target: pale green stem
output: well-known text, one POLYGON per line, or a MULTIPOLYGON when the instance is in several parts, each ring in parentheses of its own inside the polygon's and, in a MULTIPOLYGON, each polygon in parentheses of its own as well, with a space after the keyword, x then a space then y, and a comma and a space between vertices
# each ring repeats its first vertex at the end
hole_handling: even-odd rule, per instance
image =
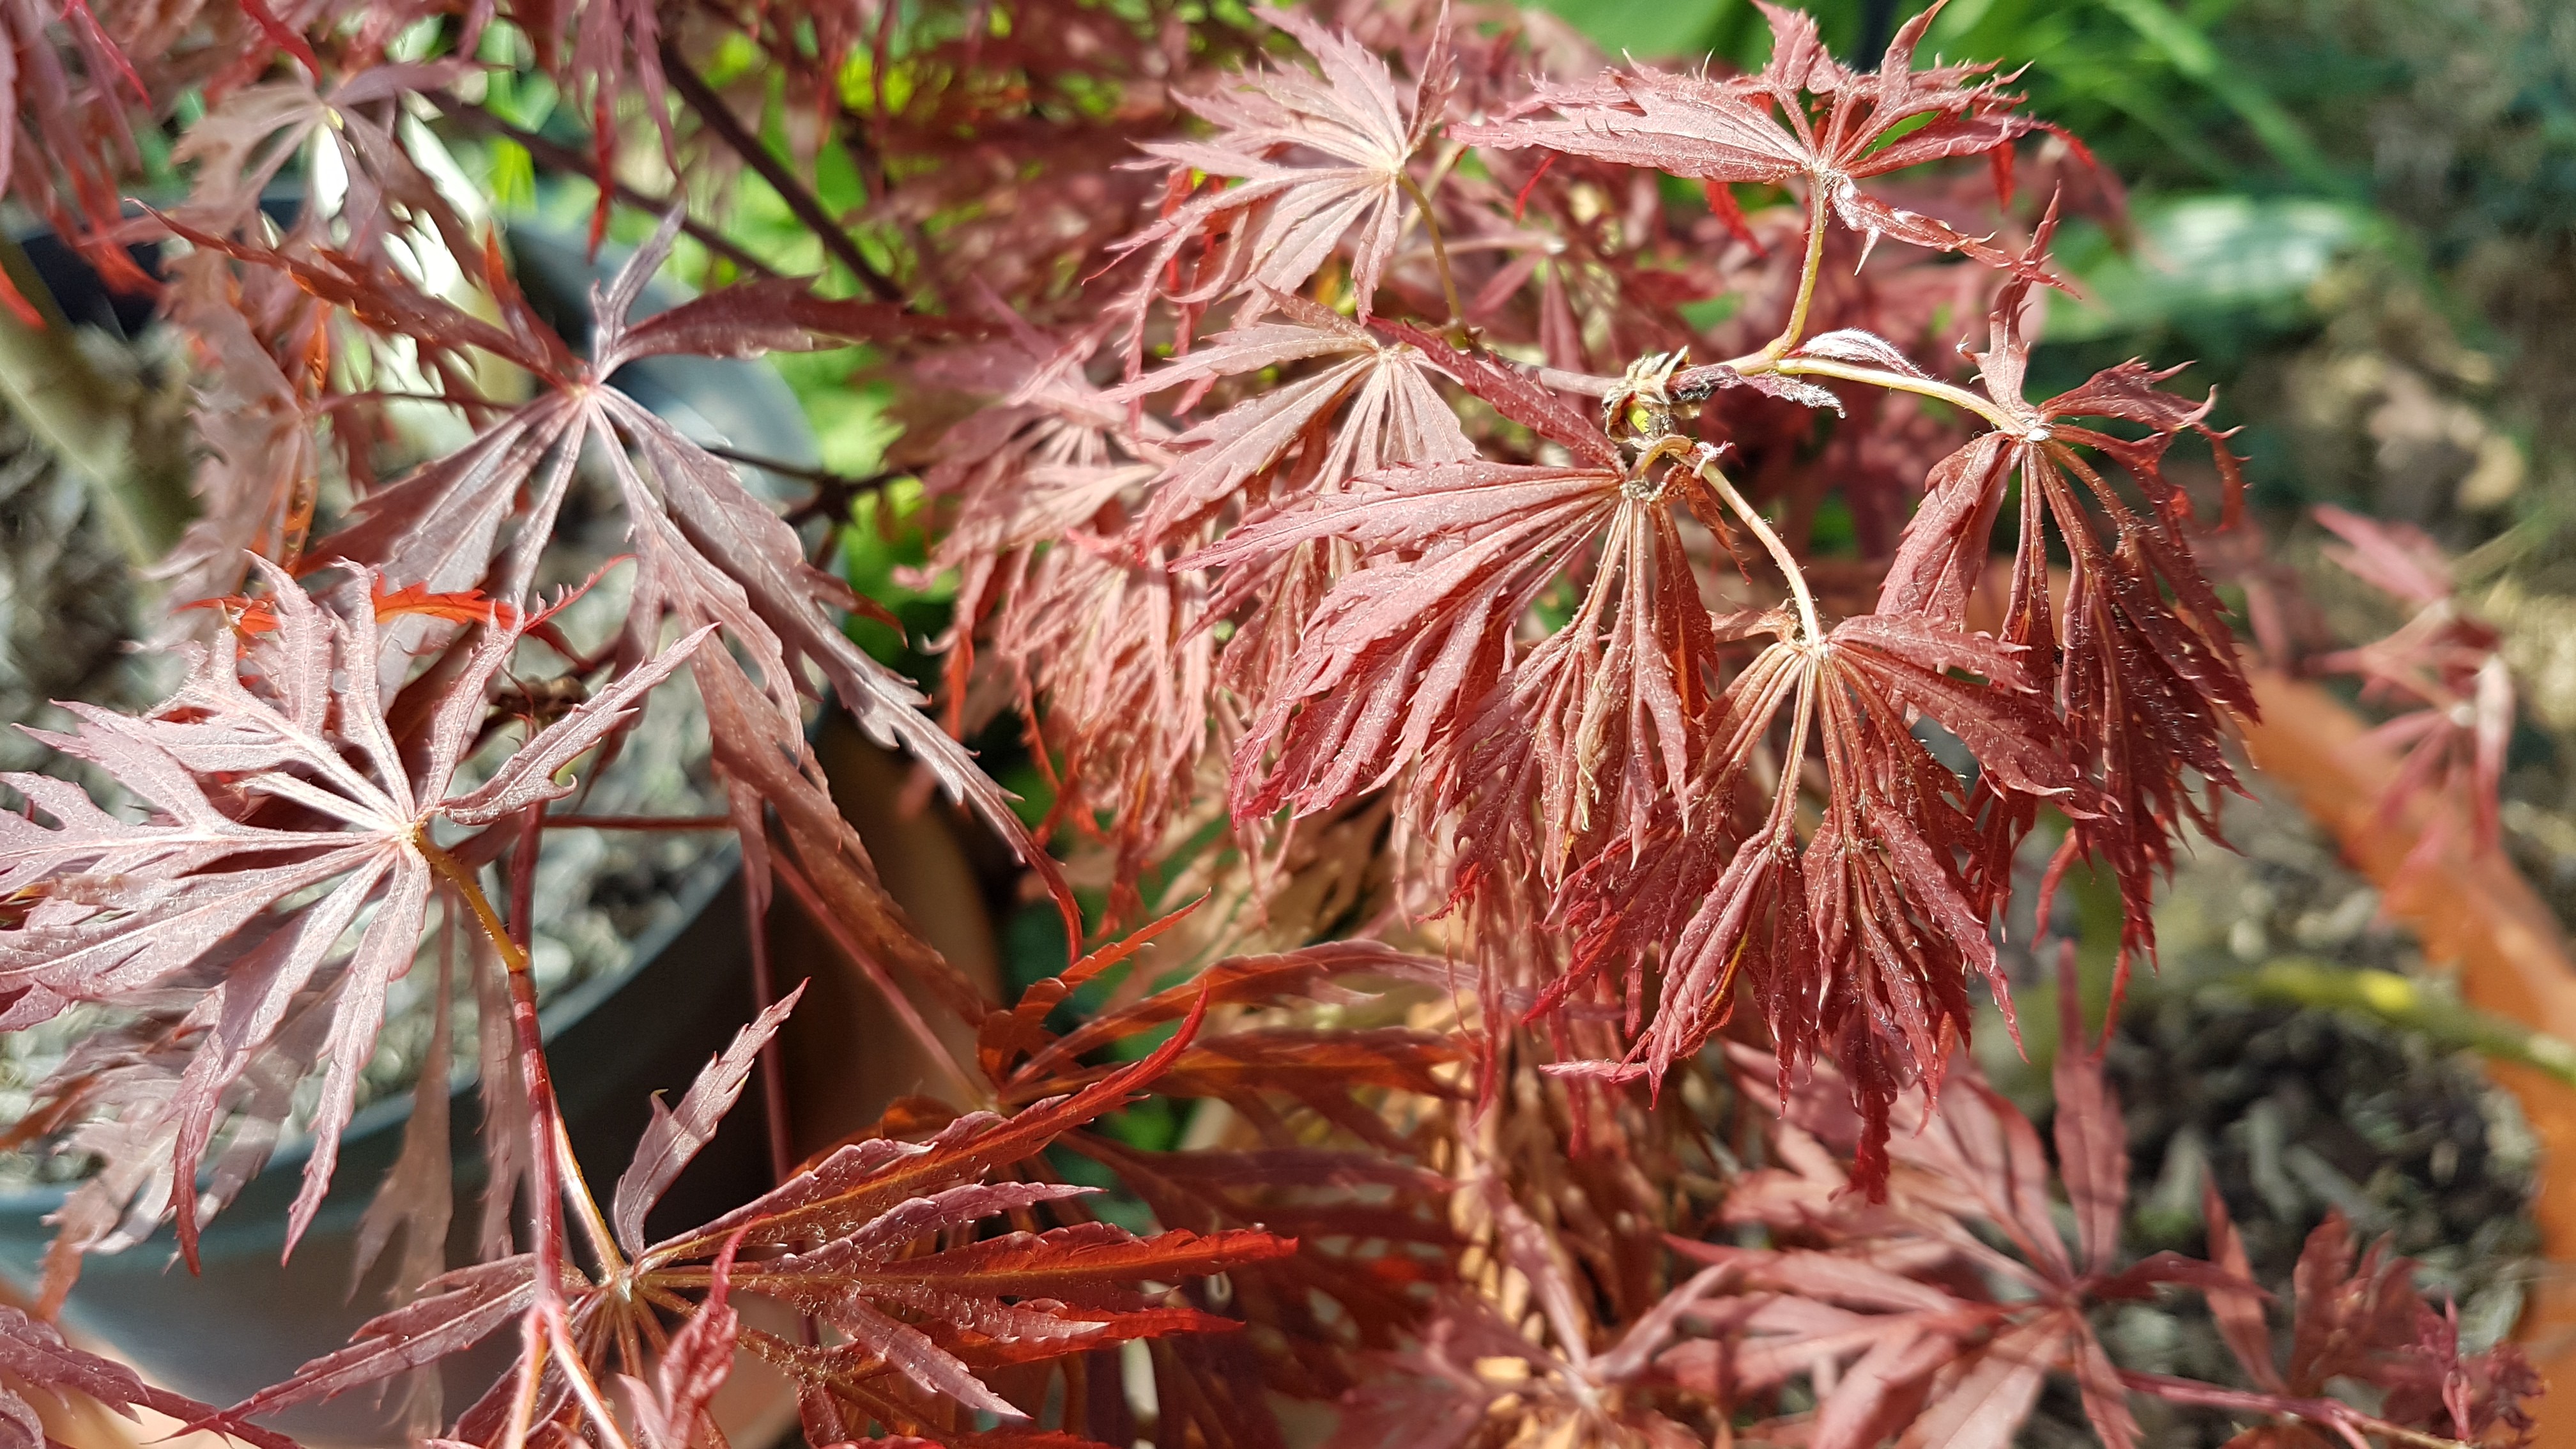
POLYGON ((1464 309, 1454 279, 1443 233, 1434 215, 1430 199, 1422 187, 1407 173, 1400 173, 1402 187, 1415 202, 1421 214, 1432 249, 1452 327, 1465 327, 1464 309))
POLYGON ((1811 376, 1858 382, 1933 398, 1978 415, 2001 431, 2018 436, 2026 433, 2032 425, 2028 419, 2016 419, 1991 400, 1960 387, 1930 379, 1824 359, 1801 357, 1777 361, 1771 369, 1784 376, 1811 376))
POLYGON ((1782 333, 1763 350, 1765 359, 1775 359, 1795 345, 1803 336, 1820 270, 1823 244, 1827 224, 1826 211, 1827 201, 1826 188, 1820 178, 1811 177, 1809 184, 1809 214, 1805 249, 1800 280, 1790 316, 1782 333))
POLYGON ((1774 364, 1803 338, 1820 270, 1826 225, 1827 194, 1822 179, 1810 177, 1808 223, 1801 272, 1789 316, 1781 332, 1759 350, 1726 361, 1722 365, 1746 374, 1775 370, 1774 364))
POLYGON ((1770 526, 1729 481, 1711 457, 1702 459, 1695 471, 1744 522, 1783 573, 1793 597, 1805 639, 1810 646, 1821 644, 1824 634, 1816 607, 1798 561, 1770 526))

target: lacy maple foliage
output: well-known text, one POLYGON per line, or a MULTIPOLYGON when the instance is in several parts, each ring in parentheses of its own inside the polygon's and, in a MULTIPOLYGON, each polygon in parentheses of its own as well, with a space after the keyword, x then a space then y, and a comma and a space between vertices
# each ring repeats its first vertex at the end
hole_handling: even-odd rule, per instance
POLYGON ((2468 820, 2475 848, 2492 851, 2498 846, 2499 791, 2515 721, 2515 682, 2500 651, 2503 636, 2459 599, 2450 561, 2431 539, 2410 525, 2381 523, 2329 506, 2320 506, 2314 516, 2342 541, 2327 556, 2403 611, 2406 621, 2385 638, 2313 659, 2312 668, 2357 676, 2365 699, 2395 712, 2375 733, 2387 744, 2403 749, 2403 765, 2381 800, 2383 817, 2394 817, 2417 794, 2439 795, 2451 809, 2436 815, 2412 854, 2422 859, 2447 846, 2450 820, 2468 820))
MULTIPOLYGON (((516 1335, 514 1368, 428 1434, 447 1444, 720 1444, 713 1396, 746 1353, 794 1383, 808 1443, 1285 1449, 1284 1401, 1330 1405, 1337 1444, 2003 1444, 2059 1372, 2106 1443, 2136 1443, 2138 1393, 2236 1416, 2249 1444, 2513 1442, 2536 1387, 2509 1349, 2469 1354, 2393 1261, 2328 1224, 2300 1272, 2287 1366, 2214 1197, 2211 1260, 2124 1257, 2121 1119, 2071 1013, 2061 1026, 2055 1147, 1961 1063, 1980 992, 2012 1012, 1998 920, 2024 863, 2107 872, 2127 906, 2119 969, 2154 952, 2148 907, 2177 837, 2232 787, 2227 721, 2254 708, 2199 541, 2236 520, 2239 465, 2171 374, 2132 361, 2043 400, 2025 385, 2061 194, 2116 208, 2118 190, 1984 64, 1916 64, 1929 12, 1858 70, 1781 7, 1759 72, 1608 67, 1551 20, 1491 4, 1353 5, 1334 15, 1059 1, 752 9, 641 0, 499 5, 7 3, 0 182, 126 286, 155 290, 195 369, 197 519, 161 567, 186 682, 140 718, 85 707, 53 744, 116 792, 21 774, 0 827, 0 1030, 108 1010, 21 1129, 89 1154, 37 1306, 59 1308, 85 1254, 131 1248, 171 1221, 184 1256, 290 1131, 313 1141, 288 1241, 309 1229, 396 980, 436 962, 434 1061, 472 1002, 490 1180, 478 1261, 448 1264, 445 1081, 425 1072, 408 1143, 360 1230, 362 1261, 405 1237, 396 1303, 345 1347, 229 1408, 178 1401, 9 1312, 0 1349, 13 1394, 72 1391, 278 1445, 258 1420, 516 1335), (651 692, 695 691, 756 905, 783 883, 949 1078, 718 1219, 657 1237, 646 1218, 749 1086, 796 996, 773 1002, 647 1130, 602 1208, 562 1131, 528 957, 537 867, 555 805, 610 770, 651 692), (828 701, 1011 846, 1076 940, 1062 972, 999 1003, 913 929, 831 796, 807 721, 828 701), (627 390, 637 362, 854 347, 892 398, 884 469, 789 500, 627 390), (935 702, 844 627, 868 603, 819 561, 900 494, 929 522, 927 579, 954 583, 935 702), (530 301, 465 158, 541 168, 636 245, 573 324, 530 301), (2178 1290, 2205 1296, 2245 1382, 2191 1384, 2119 1367, 2091 1326, 2096 1305, 2178 1290), (622 516, 616 626, 573 630, 566 518, 622 516), (1047 795, 1030 826, 966 745, 1015 720, 1047 795), (1192 1111, 1179 1151, 1102 1123, 1145 1092, 1192 1111), (647 287, 683 272, 700 290, 645 314, 647 287), (803 1320, 799 1335, 753 1327, 748 1297, 803 1320)), ((2361 571, 2427 610, 2365 667, 2426 702, 2418 773, 2493 774, 2499 708, 2430 567, 2399 537, 2335 519, 2361 571)), ((0 1417, 32 1446, 45 1431, 14 1396, 0 1417)))

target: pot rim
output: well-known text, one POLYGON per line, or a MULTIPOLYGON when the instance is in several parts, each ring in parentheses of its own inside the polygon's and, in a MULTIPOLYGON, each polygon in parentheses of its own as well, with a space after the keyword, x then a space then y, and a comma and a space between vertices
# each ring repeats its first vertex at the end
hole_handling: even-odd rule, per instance
MULTIPOLYGON (((636 938, 628 962, 617 970, 582 981, 539 1010, 541 1035, 551 1040, 631 983, 689 929, 740 872, 740 843, 730 837, 690 869, 672 896, 680 909, 636 938)), ((343 1149, 407 1122, 414 1108, 415 1093, 407 1091, 388 1095, 360 1109, 338 1136, 343 1149)), ((0 1191, 0 1218, 50 1214, 62 1207, 72 1193, 90 1179, 0 1191)), ((301 1168, 311 1155, 316 1138, 300 1131, 272 1152, 252 1180, 301 1168)), ((219 1214, 204 1225, 206 1239, 257 1233, 275 1238, 283 1224, 240 1223, 229 1233, 223 1231, 232 1215, 219 1214)), ((449 1075, 451 1101, 469 1096, 479 1088, 479 1069, 449 1075)))

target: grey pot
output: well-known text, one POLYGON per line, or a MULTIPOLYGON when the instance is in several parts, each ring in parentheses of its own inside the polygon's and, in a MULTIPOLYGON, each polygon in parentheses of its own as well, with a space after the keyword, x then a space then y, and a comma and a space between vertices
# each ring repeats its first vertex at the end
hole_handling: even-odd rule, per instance
MULTIPOLYGON (((356 1328, 386 1307, 390 1264, 352 1284, 356 1226, 399 1151, 412 1100, 408 1093, 366 1107, 343 1135, 333 1189, 290 1261, 281 1262, 287 1208, 298 1190, 309 1143, 282 1149, 202 1235, 200 1274, 179 1265, 170 1228, 125 1253, 91 1257, 64 1309, 65 1327, 120 1354, 162 1385, 220 1406, 287 1378, 305 1361, 345 1345, 356 1328)), ((595 1183, 613 1182, 648 1120, 652 1093, 680 1091, 753 1013, 738 857, 731 848, 706 860, 681 890, 674 924, 638 943, 629 969, 575 988, 541 1012, 563 1113, 586 1175, 595 1183)), ((815 442, 796 400, 773 369, 753 361, 653 358, 622 371, 615 383, 691 436, 800 466, 816 459, 815 442)), ((743 1202, 770 1184, 764 1117, 756 1092, 740 1105, 655 1211, 654 1228, 677 1230, 743 1202)), ((626 251, 607 247, 594 266, 578 241, 522 226, 508 237, 529 299, 578 345, 587 335, 588 284, 611 276, 626 251)), ((400 1442, 400 1404, 361 1392, 265 1421, 319 1449, 400 1442)), ((478 1095, 469 1082, 450 1096, 456 1203, 448 1262, 473 1262, 483 1176, 478 1095)), ((0 1194, 0 1278, 31 1291, 66 1188, 0 1194)), ((109 296, 78 256, 36 238, 32 246, 66 316, 130 333, 149 317, 109 296)), ((488 1387, 515 1354, 515 1330, 505 1329, 481 1348, 442 1365, 445 1411, 452 1415, 488 1387)), ((646 290, 639 316, 673 305, 683 294, 659 284, 646 290)))
MULTIPOLYGON (((370 1104, 344 1134, 333 1189, 291 1260, 281 1263, 286 1211, 298 1188, 309 1143, 282 1150, 202 1234, 200 1274, 179 1265, 171 1229, 126 1252, 89 1258, 63 1312, 66 1329, 111 1347, 159 1383, 209 1403, 229 1404, 291 1375, 302 1362, 345 1345, 359 1325, 386 1306, 388 1264, 361 1285, 350 1281, 358 1220, 400 1148, 412 1099, 407 1094, 370 1104)), ((541 1012, 565 1119, 587 1178, 613 1182, 648 1120, 652 1092, 681 1090, 752 1012, 738 861, 730 849, 704 863, 681 893, 679 918, 663 934, 638 944, 635 965, 576 987, 541 1012)), ((657 1208, 652 1226, 676 1230, 715 1215, 765 1188, 769 1177, 761 1104, 752 1093, 657 1208)), ((316 1447, 399 1443, 399 1405, 359 1392, 266 1421, 316 1447)), ((51 1232, 44 1219, 62 1205, 67 1188, 0 1194, 0 1274, 21 1290, 33 1289, 51 1232)), ((479 1095, 469 1082, 450 1095, 457 1193, 448 1261, 472 1262, 482 1180, 479 1095)), ((480 1351, 448 1361, 443 1388, 450 1414, 482 1393, 515 1352, 515 1332, 505 1329, 480 1351)))

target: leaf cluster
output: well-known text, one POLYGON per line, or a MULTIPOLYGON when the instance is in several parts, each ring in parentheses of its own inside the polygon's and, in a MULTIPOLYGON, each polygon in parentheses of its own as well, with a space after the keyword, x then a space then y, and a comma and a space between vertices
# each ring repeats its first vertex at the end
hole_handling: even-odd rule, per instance
MULTIPOLYGON (((1760 70, 1612 68, 1538 17, 1491 5, 1358 7, 1345 17, 1049 0, 954 6, 94 4, 56 22, 8 3, 0 182, 104 261, 157 242, 163 309, 197 366, 197 520, 163 565, 186 682, 140 717, 87 708, 53 746, 117 782, 120 801, 26 774, 0 827, 0 1031, 92 1006, 124 1014, 48 1085, 35 1118, 102 1161, 66 1212, 42 1307, 58 1307, 81 1262, 175 1221, 184 1253, 291 1129, 314 1139, 289 1243, 313 1222, 395 982, 435 958, 440 1044, 457 994, 473 1001, 491 1183, 477 1262, 445 1264, 446 1119, 425 1109, 363 1232, 368 1257, 406 1235, 399 1299, 347 1345, 228 1409, 168 1400, 17 1316, 0 1322, 12 1377, 268 1442, 262 1415, 385 1382, 515 1332, 510 1372, 424 1434, 447 1444, 716 1445, 713 1398, 743 1353, 788 1376, 811 1444, 1283 1446, 1276 1401, 1334 1403, 1347 1444, 2001 1444, 2061 1369, 2106 1442, 2134 1444, 2140 1392, 2253 1419, 2246 1443, 2514 1441, 2536 1386, 2509 1351, 2467 1355, 2393 1262, 2323 1231, 2301 1271, 2286 1361, 2221 1221, 2207 1261, 2121 1256, 2127 1165, 2117 1106, 2066 1024, 2053 1167, 2033 1127, 1962 1065, 1980 988, 2011 1016, 2011 960, 1995 933, 2018 876, 2099 867, 2123 897, 2122 969, 2154 952, 2149 906, 2182 830, 2211 827, 2252 694, 2200 549, 2237 518, 2239 463, 2169 372, 2128 361, 2050 398, 2027 395, 2062 187, 2092 165, 1988 64, 1919 63, 1929 12, 1863 69, 1828 55, 1809 16, 1773 6, 1760 70), (564 1134, 528 951, 540 857, 660 689, 696 693, 757 922, 781 883, 947 1077, 718 1218, 656 1238, 647 1216, 762 1070, 795 995, 773 1002, 646 1131, 602 1208, 564 1134), (999 1002, 910 921, 832 797, 807 722, 827 706, 904 755, 1007 848, 1074 941, 1063 970, 999 1002), (628 390, 639 362, 852 348, 894 398, 882 471, 786 500, 628 390), (955 602, 934 698, 855 644, 845 622, 874 608, 827 568, 861 491, 916 481, 955 602), (567 327, 523 296, 469 166, 542 165, 635 248, 567 327), (2118 1368, 2091 1325, 2098 1306, 2184 1287, 2207 1297, 2249 1386, 2191 1384, 2118 1368), (1048 796, 1029 824, 963 741, 1015 720, 1048 796), (1192 1106, 1184 1150, 1147 1152, 1101 1124, 1145 1091, 1192 1106), (566 518, 619 516, 632 554, 568 589, 566 518), (166 142, 185 194, 126 212, 146 141, 166 142), (701 288, 645 316, 647 287, 682 270, 701 288), (582 631, 567 605, 598 586, 611 626, 582 631)), ((2437 618, 2372 669, 2443 706, 2468 647, 2437 618)), ((2357 565, 2396 578, 2404 541, 2354 525, 2357 565)))

